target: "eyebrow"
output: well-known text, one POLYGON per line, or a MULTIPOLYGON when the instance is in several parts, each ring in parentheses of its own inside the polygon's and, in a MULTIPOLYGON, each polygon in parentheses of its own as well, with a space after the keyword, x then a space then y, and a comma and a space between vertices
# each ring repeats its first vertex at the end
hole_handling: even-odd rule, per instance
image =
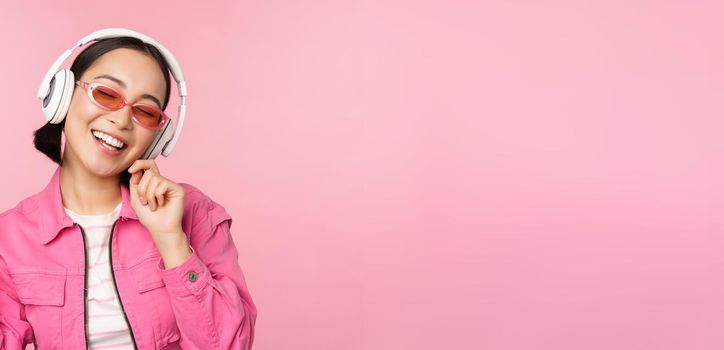
MULTIPOLYGON (((93 79, 98 79, 102 78, 110 80, 116 83, 121 86, 121 87, 126 88, 127 86, 124 82, 117 78, 110 75, 104 74, 96 77, 93 79)), ((142 97, 140 98, 147 98, 153 100, 160 108, 162 105, 159 100, 155 97, 149 94, 144 94, 140 96, 142 97)))

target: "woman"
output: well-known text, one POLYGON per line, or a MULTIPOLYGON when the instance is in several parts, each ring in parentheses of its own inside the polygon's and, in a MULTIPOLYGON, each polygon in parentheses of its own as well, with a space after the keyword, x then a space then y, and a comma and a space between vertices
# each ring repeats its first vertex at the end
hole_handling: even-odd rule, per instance
POLYGON ((71 67, 76 83, 65 120, 58 124, 47 124, 35 132, 35 147, 59 165, 44 190, 25 199, 0 215, 0 349, 20 349, 31 342, 41 349, 101 348, 106 349, 249 349, 252 345, 256 312, 237 259, 238 255, 229 231, 232 219, 223 207, 191 185, 174 182, 161 174, 153 159, 139 159, 150 146, 166 117, 162 112, 168 103, 170 88, 168 62, 155 46, 133 37, 115 37, 96 41, 77 56, 71 67), (61 153, 61 131, 66 137, 61 153), (109 101, 124 102, 111 107, 109 101))

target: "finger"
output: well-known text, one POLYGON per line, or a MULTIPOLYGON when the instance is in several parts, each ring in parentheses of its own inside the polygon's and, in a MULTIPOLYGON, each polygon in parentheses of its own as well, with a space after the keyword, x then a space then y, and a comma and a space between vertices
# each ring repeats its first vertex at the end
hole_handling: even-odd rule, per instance
POLYGON ((141 201, 144 205, 148 204, 148 199, 146 196, 147 188, 149 184, 149 181, 156 175, 150 172, 144 172, 144 173, 140 182, 137 187, 137 192, 141 201))
POLYGON ((141 167, 142 162, 141 160, 137 160, 129 167, 128 172, 130 173, 134 173, 142 169, 142 165, 141 167))
POLYGON ((160 172, 155 161, 156 160, 136 160, 131 166, 128 171, 131 173, 137 172, 139 170, 150 171, 155 173, 160 174, 160 172))
POLYGON ((158 176, 154 176, 152 180, 150 180, 146 192, 146 197, 149 202, 151 210, 154 211, 158 206, 156 195, 156 189, 163 180, 158 176))
POLYGON ((142 177, 142 174, 140 173, 133 173, 130 180, 130 185, 135 187, 136 186, 138 185, 142 177))
POLYGON ((146 160, 147 171, 150 171, 156 174, 159 174, 160 176, 160 172, 154 160, 146 160))
POLYGON ((167 181, 163 181, 159 183, 154 192, 156 198, 159 206, 160 207, 164 205, 166 201, 165 197, 165 193, 167 192, 168 187, 168 183, 167 181))
POLYGON ((132 173, 145 169, 146 167, 143 160, 138 160, 134 162, 129 169, 129 172, 132 173))

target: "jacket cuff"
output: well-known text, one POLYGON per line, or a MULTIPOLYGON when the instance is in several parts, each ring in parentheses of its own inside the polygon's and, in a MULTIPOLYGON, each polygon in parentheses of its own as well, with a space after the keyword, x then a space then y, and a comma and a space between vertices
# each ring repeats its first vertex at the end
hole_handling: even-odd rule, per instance
POLYGON ((201 292, 208 283, 210 277, 210 273, 207 267, 198 257, 193 247, 191 247, 192 253, 183 263, 175 267, 168 269, 164 269, 163 260, 160 258, 157 268, 168 291, 171 295, 184 296, 191 294, 195 295, 201 292))

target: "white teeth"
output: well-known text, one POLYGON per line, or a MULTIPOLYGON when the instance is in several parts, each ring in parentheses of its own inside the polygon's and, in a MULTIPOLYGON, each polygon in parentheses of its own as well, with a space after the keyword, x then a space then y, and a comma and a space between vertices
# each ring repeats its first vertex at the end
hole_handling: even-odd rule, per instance
POLYGON ((120 149, 124 146, 124 143, 116 139, 111 136, 99 131, 93 131, 93 135, 101 139, 108 144, 120 149))

